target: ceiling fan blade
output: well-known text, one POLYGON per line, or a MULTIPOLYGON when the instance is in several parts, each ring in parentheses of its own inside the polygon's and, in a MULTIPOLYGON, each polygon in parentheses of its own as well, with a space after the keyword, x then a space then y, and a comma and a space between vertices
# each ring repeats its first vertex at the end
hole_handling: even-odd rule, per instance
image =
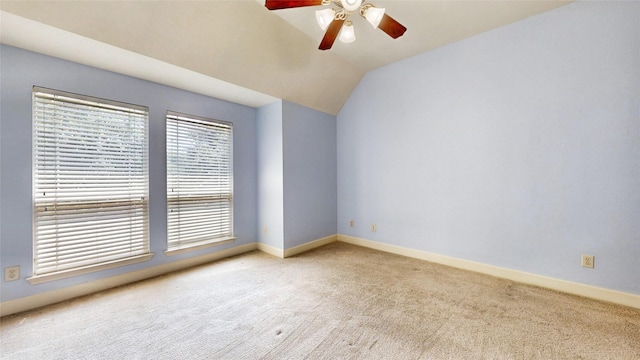
POLYGON ((265 6, 270 10, 276 10, 281 9, 301 7, 310 6, 322 5, 322 0, 265 0, 265 6))
POLYGON ((320 50, 326 50, 331 48, 341 29, 345 21, 344 19, 342 20, 334 20, 329 26, 325 34, 319 47, 320 50))
POLYGON ((407 28, 401 24, 391 17, 386 14, 384 14, 382 19, 378 27, 390 36, 395 39, 403 35, 407 28))

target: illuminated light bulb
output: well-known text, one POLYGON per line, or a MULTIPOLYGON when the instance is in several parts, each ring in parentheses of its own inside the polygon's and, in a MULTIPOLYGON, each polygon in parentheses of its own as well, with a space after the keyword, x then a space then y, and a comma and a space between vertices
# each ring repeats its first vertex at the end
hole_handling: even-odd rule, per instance
POLYGON ((354 29, 353 25, 351 21, 346 21, 342 28, 340 33, 339 40, 344 43, 350 43, 356 40, 355 32, 354 29))
POLYGON ((366 20, 376 29, 379 25, 383 17, 385 12, 385 8, 383 8, 369 7, 366 11, 365 16, 366 20))
POLYGON ((335 12, 333 9, 327 8, 329 9, 320 10, 316 10, 316 16, 317 22, 320 27, 322 30, 326 30, 333 20, 334 20, 335 16, 335 12))
POLYGON ((362 0, 342 0, 341 3, 344 9, 351 12, 356 10, 361 6, 362 2, 362 0))

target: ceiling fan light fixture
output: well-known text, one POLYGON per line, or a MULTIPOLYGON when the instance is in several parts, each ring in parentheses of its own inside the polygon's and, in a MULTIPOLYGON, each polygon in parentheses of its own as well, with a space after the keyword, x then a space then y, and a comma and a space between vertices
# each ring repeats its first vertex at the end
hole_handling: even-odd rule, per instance
POLYGON ((362 2, 362 0, 341 0, 341 3, 344 9, 350 12, 357 10, 361 6, 362 2))
POLYGON ((372 6, 367 8, 365 15, 366 20, 376 29, 379 25, 385 13, 385 8, 377 8, 372 6))
POLYGON ((349 43, 356 40, 354 27, 350 19, 355 12, 366 20, 375 28, 379 29, 394 39, 396 39, 404 34, 407 29, 405 26, 386 14, 386 8, 378 8, 364 0, 265 0, 265 7, 270 10, 274 10, 305 7, 321 5, 331 7, 335 4, 335 7, 316 11, 316 19, 319 26, 325 32, 318 48, 320 50, 327 50, 331 48, 337 39, 345 43, 349 43))
POLYGON ((339 40, 344 43, 350 43, 355 41, 356 39, 354 28, 352 23, 349 19, 348 21, 346 21, 342 28, 340 32, 339 40))
POLYGON ((335 16, 335 12, 333 9, 329 8, 328 9, 320 10, 316 10, 316 16, 317 22, 320 27, 323 31, 326 30, 333 20, 334 20, 335 16))

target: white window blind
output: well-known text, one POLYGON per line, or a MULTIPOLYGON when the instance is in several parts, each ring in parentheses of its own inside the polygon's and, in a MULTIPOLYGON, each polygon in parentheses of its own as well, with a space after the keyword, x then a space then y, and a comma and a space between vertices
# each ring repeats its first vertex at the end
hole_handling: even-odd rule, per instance
POLYGON ((34 151, 34 279, 49 276, 53 279, 144 260, 150 258, 148 227, 148 171, 147 138, 148 111, 146 107, 121 103, 37 87, 33 87, 34 151))
POLYGON ((167 112, 166 122, 167 152, 167 190, 168 212, 167 222, 168 240, 168 253, 175 251, 225 242, 233 239, 233 209, 232 124, 225 122, 172 112, 167 112))

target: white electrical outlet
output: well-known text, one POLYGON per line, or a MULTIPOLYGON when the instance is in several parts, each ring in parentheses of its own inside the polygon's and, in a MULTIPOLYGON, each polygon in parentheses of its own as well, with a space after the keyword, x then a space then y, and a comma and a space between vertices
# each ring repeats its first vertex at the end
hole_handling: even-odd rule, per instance
POLYGON ((269 227, 265 226, 263 228, 263 234, 266 235, 268 234, 268 228, 269 227))
POLYGON ((591 255, 582 254, 582 258, 581 265, 582 267, 593 268, 594 268, 594 257, 595 256, 591 255))
POLYGON ((354 220, 350 220, 349 222, 349 226, 352 227, 354 227, 355 224, 354 220))
POLYGON ((374 224, 371 224, 371 232, 376 232, 377 228, 377 226, 374 222, 374 224))
POLYGON ((19 280, 20 276, 20 267, 18 266, 11 266, 13 267, 9 267, 5 268, 4 278, 5 282, 19 280))

